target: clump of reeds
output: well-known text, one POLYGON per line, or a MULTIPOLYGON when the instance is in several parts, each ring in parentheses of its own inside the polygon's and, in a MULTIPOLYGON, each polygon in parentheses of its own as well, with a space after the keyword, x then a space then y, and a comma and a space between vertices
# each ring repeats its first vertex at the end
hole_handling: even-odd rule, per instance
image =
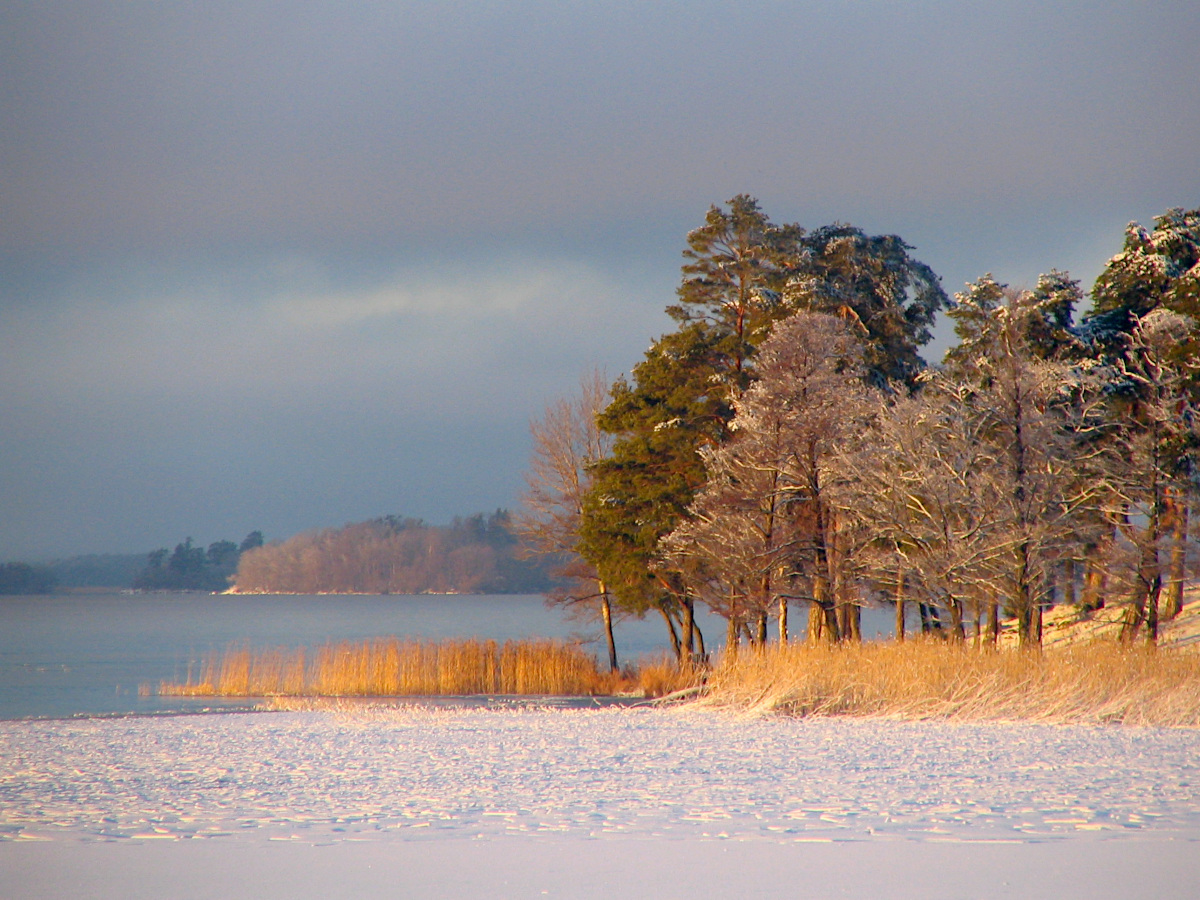
POLYGON ((914 719, 1029 721, 1052 723, 1117 723, 1164 726, 1200 726, 1200 654, 1183 650, 1152 649, 1100 642, 1041 652, 978 650, 967 646, 920 640, 901 643, 872 643, 831 646, 791 645, 725 656, 709 675, 707 703, 761 713, 772 712, 803 716, 853 715, 914 719))
POLYGON ((648 698, 660 698, 689 688, 701 686, 706 680, 708 673, 707 667, 698 663, 692 664, 681 664, 674 659, 665 655, 658 658, 644 659, 636 670, 631 673, 637 684, 641 694, 648 698))
POLYGON ((387 638, 358 642, 329 643, 313 650, 278 648, 256 650, 244 645, 235 645, 205 659, 197 676, 184 683, 161 683, 160 694, 194 696, 309 696, 350 697, 486 694, 543 695, 586 695, 600 693, 610 679, 598 672, 595 659, 577 646, 556 641, 510 641, 501 645, 494 641, 466 640, 434 643, 387 638))

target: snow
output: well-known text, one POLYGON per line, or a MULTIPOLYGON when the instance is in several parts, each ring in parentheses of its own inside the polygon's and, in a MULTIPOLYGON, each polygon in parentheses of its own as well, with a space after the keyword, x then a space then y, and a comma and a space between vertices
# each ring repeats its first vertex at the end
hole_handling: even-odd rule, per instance
POLYGON ((360 896, 445 896, 709 896, 720 895, 802 896, 1170 896, 1200 874, 1200 732, 1193 730, 917 723, 865 720, 754 719, 699 709, 396 708, 363 704, 323 711, 0 723, 0 896, 341 896, 353 882, 360 896), (1145 893, 1150 877, 1163 891, 1145 893))

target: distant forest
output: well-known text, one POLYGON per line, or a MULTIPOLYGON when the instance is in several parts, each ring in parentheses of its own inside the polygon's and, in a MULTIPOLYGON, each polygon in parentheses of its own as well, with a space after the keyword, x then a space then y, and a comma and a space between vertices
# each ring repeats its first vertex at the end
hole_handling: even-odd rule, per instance
POLYGON ((242 554, 263 545, 262 531, 253 531, 244 538, 240 545, 228 540, 215 541, 206 548, 193 545, 191 536, 176 546, 172 553, 164 547, 150 553, 145 566, 133 580, 132 587, 139 590, 188 590, 223 591, 228 589, 242 554))
POLYGON ((549 573, 561 562, 552 557, 525 558, 506 509, 454 519, 449 526, 433 526, 419 519, 391 515, 338 528, 316 530, 265 545, 261 531, 252 531, 239 544, 227 539, 196 546, 190 536, 172 549, 160 548, 146 554, 99 554, 74 556, 45 564, 10 562, 0 564, 0 594, 34 594, 96 588, 165 591, 197 590, 219 592, 231 589, 246 593, 539 593, 553 590, 557 583, 549 573))
POLYGON ((281 542, 274 542, 243 553, 234 578, 235 591, 246 593, 370 593, 389 594, 450 593, 538 593, 553 587, 547 560, 524 560, 512 530, 508 511, 457 518, 447 527, 432 526, 418 519, 388 516, 339 528, 310 531, 281 542))

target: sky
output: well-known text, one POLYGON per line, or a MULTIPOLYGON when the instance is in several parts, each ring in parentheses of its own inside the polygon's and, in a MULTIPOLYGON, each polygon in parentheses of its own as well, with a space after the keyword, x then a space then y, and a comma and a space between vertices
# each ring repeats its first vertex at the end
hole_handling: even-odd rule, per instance
POLYGON ((1089 285, 1121 245, 1125 223, 1200 204, 1200 6, 1189 2, 882 2, 324 2, 37 2, 0 3, 0 562, 155 549, 192 537, 201 544, 262 530, 269 540, 393 513, 445 524, 454 516, 518 505, 529 450, 528 423, 598 366, 612 378, 630 370, 654 338, 666 331, 686 235, 712 205, 749 192, 773 220, 813 228, 836 221, 903 237, 953 292, 987 272, 1019 288, 1058 267, 1089 285))

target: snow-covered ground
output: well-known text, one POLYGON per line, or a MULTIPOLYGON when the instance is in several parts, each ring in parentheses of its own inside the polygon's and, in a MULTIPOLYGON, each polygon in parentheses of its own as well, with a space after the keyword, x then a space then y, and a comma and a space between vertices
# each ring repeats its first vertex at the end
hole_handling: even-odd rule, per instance
POLYGON ((0 897, 188 897, 487 896, 642 897, 702 896, 1023 897, 1200 896, 1200 733, 1194 730, 764 719, 696 709, 440 709, 363 707, 329 711, 0 723, 0 897))

